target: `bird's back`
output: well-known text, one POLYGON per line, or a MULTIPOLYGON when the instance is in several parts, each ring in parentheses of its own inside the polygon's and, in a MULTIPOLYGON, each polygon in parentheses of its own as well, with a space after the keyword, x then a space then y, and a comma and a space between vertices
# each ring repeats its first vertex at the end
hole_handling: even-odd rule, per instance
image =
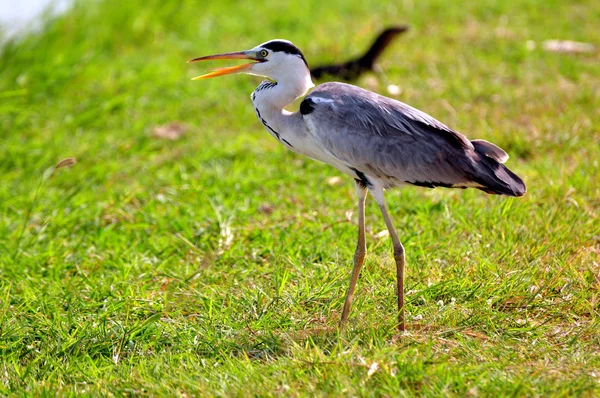
POLYGON ((504 151, 487 141, 478 140, 470 141, 463 135, 455 131, 423 112, 403 103, 349 84, 339 83, 326 83, 316 87, 301 103, 300 112, 315 140, 328 154, 357 172, 357 179, 362 175, 387 187, 409 184, 433 188, 438 186, 459 188, 474 187, 488 192, 513 196, 520 196, 525 193, 525 186, 520 178, 502 164, 504 151))

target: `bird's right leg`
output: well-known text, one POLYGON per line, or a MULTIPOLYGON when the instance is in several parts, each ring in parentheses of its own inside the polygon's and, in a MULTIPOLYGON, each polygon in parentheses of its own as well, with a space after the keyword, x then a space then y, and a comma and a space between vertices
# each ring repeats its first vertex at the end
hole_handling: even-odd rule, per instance
POLYGON ((364 263, 364 259, 366 254, 365 225, 365 201, 368 191, 366 187, 358 180, 355 182, 358 196, 358 240, 354 258, 354 265, 350 283, 343 309, 341 321, 343 325, 347 320, 351 307, 354 292, 360 271, 364 263))
POLYGON ((398 328, 401 332, 405 330, 404 313, 404 281, 405 259, 405 251, 403 246, 398 237, 386 207, 385 202, 383 188, 379 187, 370 187, 370 190, 373 196, 380 208, 388 230, 393 243, 394 257, 396 263, 397 279, 398 316, 398 328))

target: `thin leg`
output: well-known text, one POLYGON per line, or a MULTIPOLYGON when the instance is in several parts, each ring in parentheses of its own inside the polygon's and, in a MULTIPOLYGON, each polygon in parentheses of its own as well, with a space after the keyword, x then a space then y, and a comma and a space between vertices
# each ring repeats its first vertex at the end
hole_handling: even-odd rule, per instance
POLYGON ((396 263, 397 279, 398 314, 398 328, 401 332, 405 330, 404 313, 404 279, 405 257, 405 253, 404 248, 399 239, 386 208, 383 189, 378 187, 372 187, 370 190, 379 206, 392 240, 394 251, 394 258, 396 263))
POLYGON ((358 240, 354 258, 354 266, 352 272, 350 283, 343 309, 341 321, 343 325, 347 320, 351 307, 354 292, 360 271, 364 263, 364 259, 366 254, 365 225, 365 209, 364 211, 365 201, 368 191, 361 183, 357 181, 356 186, 358 198, 358 240))

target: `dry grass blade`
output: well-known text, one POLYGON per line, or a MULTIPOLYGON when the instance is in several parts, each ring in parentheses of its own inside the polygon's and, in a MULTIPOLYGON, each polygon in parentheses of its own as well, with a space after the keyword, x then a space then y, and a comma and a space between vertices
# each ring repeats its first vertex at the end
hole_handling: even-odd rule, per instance
POLYGON ((594 45, 590 43, 572 41, 568 40, 549 40, 542 43, 545 50, 550 52, 567 53, 592 53, 596 51, 596 49, 594 45))
POLYGON ((67 158, 60 161, 56 164, 55 169, 63 168, 64 167, 68 167, 73 165, 77 163, 76 159, 74 158, 67 158))

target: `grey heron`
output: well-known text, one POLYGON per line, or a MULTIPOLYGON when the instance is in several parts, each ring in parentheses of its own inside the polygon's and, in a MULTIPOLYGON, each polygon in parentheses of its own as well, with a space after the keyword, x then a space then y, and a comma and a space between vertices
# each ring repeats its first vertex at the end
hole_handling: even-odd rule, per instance
POLYGON ((266 77, 250 95, 257 117, 271 135, 290 150, 328 164, 354 179, 358 198, 358 236, 350 282, 341 316, 342 325, 348 320, 355 288, 366 253, 364 207, 368 191, 372 194, 381 211, 392 241, 397 277, 398 328, 404 331, 404 285, 405 251, 386 208, 383 190, 410 185, 432 188, 475 188, 490 194, 521 196, 526 192, 525 183, 503 164, 509 157, 501 148, 484 140, 470 140, 427 114, 403 103, 349 84, 333 82, 314 87, 307 61, 301 51, 289 41, 278 39, 265 42, 249 50, 211 55, 193 59, 187 62, 230 59, 246 59, 252 62, 241 65, 216 69, 193 80, 242 73, 266 77), (298 112, 290 112, 284 108, 305 94, 298 112))

